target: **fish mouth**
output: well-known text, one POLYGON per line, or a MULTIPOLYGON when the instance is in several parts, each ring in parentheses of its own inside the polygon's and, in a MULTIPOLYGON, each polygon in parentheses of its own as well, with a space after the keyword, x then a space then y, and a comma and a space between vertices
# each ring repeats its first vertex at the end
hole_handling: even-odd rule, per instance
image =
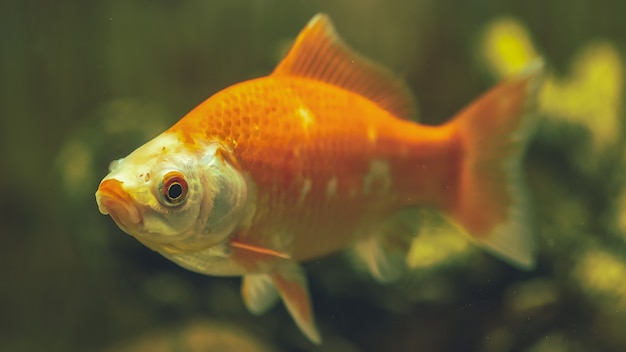
POLYGON ((110 215, 117 224, 126 229, 130 225, 138 225, 141 221, 141 216, 136 206, 134 206, 132 199, 128 193, 122 187, 122 182, 113 178, 104 180, 100 184, 96 194, 96 199, 98 206, 100 212, 105 215, 110 215))

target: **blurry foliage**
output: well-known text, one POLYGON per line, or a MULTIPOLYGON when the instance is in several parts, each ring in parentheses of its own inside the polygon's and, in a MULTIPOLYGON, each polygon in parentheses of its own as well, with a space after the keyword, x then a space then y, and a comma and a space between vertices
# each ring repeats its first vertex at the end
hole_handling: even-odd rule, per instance
POLYGON ((471 246, 469 238, 447 221, 431 211, 421 211, 416 215, 420 219, 416 237, 412 242, 406 257, 406 263, 412 270, 433 270, 438 266, 444 264, 448 264, 459 259, 463 260, 465 256, 461 255, 471 250, 477 248, 471 246))
MULTIPOLYGON (((586 336, 581 339, 603 340, 606 344, 601 348, 588 346, 582 349, 580 340, 570 346, 569 341, 581 338, 562 330, 553 338, 538 343, 531 351, 556 350, 621 349, 626 347, 622 329, 626 327, 626 290, 623 284, 626 280, 626 240, 615 241, 611 234, 614 221, 618 222, 619 231, 623 233, 622 220, 626 211, 620 197, 614 200, 616 193, 622 192, 624 160, 621 156, 624 144, 623 109, 624 59, 615 43, 606 39, 593 39, 582 47, 573 59, 569 73, 563 77, 549 65, 545 84, 540 92, 538 111, 545 118, 540 135, 544 148, 551 144, 560 150, 560 154, 572 163, 567 167, 561 159, 555 162, 565 166, 558 176, 565 181, 559 186, 557 180, 541 179, 538 184, 538 204, 543 213, 544 222, 542 227, 544 256, 549 256, 556 274, 570 273, 567 278, 581 290, 577 293, 585 296, 585 309, 596 310, 590 320, 598 319, 609 322, 600 336, 586 336), (592 183, 585 189, 596 194, 567 190, 572 186, 571 178, 585 178, 592 183), (594 199, 598 194, 605 195, 600 206, 593 207, 594 199), (607 212, 615 202, 617 207, 607 212), (542 208, 543 202, 552 204, 542 208), (616 220, 610 220, 611 215, 616 216, 616 220)), ((485 31, 484 57, 495 76, 501 78, 523 67, 535 57, 537 52, 528 32, 520 22, 510 18, 502 18, 492 22, 485 31)), ((600 329, 593 321, 591 329, 600 329)), ((549 167, 539 171, 535 177, 546 171, 549 167)))
POLYGON ((174 351, 197 352, 269 352, 273 350, 266 343, 250 334, 236 325, 203 321, 193 321, 184 326, 171 329, 156 331, 134 341, 114 345, 104 352, 170 352, 174 351))
POLYGON ((615 315, 623 320, 626 327, 626 264, 622 257, 618 257, 612 254, 608 251, 592 247, 587 249, 582 257, 578 262, 573 273, 585 293, 602 302, 600 306, 610 314, 615 315))
POLYGON ((316 315, 325 341, 322 351, 553 351, 626 350, 626 203, 624 137, 624 40, 626 3, 581 1, 465 2, 345 0, 307 1, 252 0, 177 2, 168 0, 87 2, 68 0, 54 2, 21 1, 2 4, 0 72, 0 162, 2 232, 0 302, 0 349, 13 351, 138 350, 192 350, 221 343, 220 351, 254 345, 257 350, 313 350, 281 307, 257 318, 248 313, 239 299, 239 279, 211 278, 187 272, 141 246, 98 213, 93 194, 110 161, 123 156, 176 121, 180 116, 214 92, 235 82, 270 72, 300 28, 316 11, 328 12, 347 43, 405 77, 416 92, 424 121, 440 123, 497 81, 520 70, 535 57, 542 55, 547 64, 546 84, 540 94, 539 113, 543 117, 526 161, 540 224, 538 269, 528 273, 517 271, 483 253, 445 226, 414 239, 406 261, 413 270, 397 284, 379 285, 339 255, 307 263, 316 315))
MULTIPOLYGON (((609 149, 618 147, 623 133, 622 123, 623 113, 623 84, 624 79, 623 60, 616 46, 608 40, 595 39, 588 43, 576 54, 568 74, 564 77, 553 71, 549 64, 543 88, 539 96, 539 111, 553 122, 553 136, 558 136, 564 125, 569 123, 588 131, 588 136, 591 140, 590 147, 570 156, 577 162, 577 166, 587 171, 597 166, 596 158, 609 149)), ((482 54, 489 68, 497 79, 501 79, 522 69, 539 55, 527 30, 522 24, 514 19, 506 17, 493 20, 484 31, 482 54)))
POLYGON ((540 99, 541 111, 553 118, 582 125, 589 130, 593 148, 592 153, 585 156, 590 157, 607 149, 616 147, 618 141, 622 136, 622 128, 621 119, 623 115, 622 109, 623 99, 623 86, 624 74, 622 66, 624 61, 613 44, 607 41, 595 41, 587 45, 578 53, 567 78, 549 77, 542 92, 540 99))
POLYGON ((522 24, 512 18, 505 17, 503 18, 498 18, 489 23, 483 35, 481 52, 490 68, 499 79, 522 71, 528 64, 539 57, 535 49, 529 34, 522 24))

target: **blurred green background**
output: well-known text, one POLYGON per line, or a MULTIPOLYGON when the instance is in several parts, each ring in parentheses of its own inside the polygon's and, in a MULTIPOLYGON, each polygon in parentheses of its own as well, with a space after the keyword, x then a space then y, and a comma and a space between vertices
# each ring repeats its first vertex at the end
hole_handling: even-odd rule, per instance
POLYGON ((363 0, 231 0, 177 1, 173 0, 45 1, 23 0, 0 3, 0 234, 0 351, 414 351, 626 351, 626 193, 624 185, 624 72, 626 41, 626 2, 606 0, 505 1, 363 0), (213 278, 187 272, 140 245, 98 212, 93 195, 111 160, 122 157, 164 129, 214 92, 236 82, 269 73, 303 25, 317 12, 327 12, 348 44, 403 76, 415 92, 423 122, 441 123, 504 76, 519 69, 537 54, 548 63, 548 78, 540 97, 541 122, 525 162, 540 225, 538 269, 522 273, 479 251, 460 238, 446 233, 418 236, 410 251, 411 274, 397 283, 381 287, 342 253, 307 264, 316 315, 325 343, 315 348, 303 338, 282 306, 258 318, 247 313, 239 296, 239 279, 213 278))

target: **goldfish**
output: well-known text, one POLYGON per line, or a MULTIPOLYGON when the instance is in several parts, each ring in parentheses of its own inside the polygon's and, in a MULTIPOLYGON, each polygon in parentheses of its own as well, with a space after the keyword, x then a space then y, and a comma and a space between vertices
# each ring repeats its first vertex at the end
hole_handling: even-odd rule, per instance
POLYGON ((254 314, 262 314, 281 299, 300 330, 312 343, 322 343, 315 321, 306 276, 300 263, 353 247, 374 277, 383 283, 396 277, 388 238, 397 232, 400 215, 413 208, 435 209, 483 248, 520 268, 532 268, 535 263, 532 207, 522 175, 522 157, 535 124, 534 103, 543 68, 540 59, 519 74, 495 86, 447 122, 437 127, 416 123, 416 108, 410 89, 390 71, 356 53, 341 40, 327 15, 318 13, 302 30, 286 55, 271 74, 232 85, 209 97, 167 130, 109 166, 109 174, 102 180, 95 195, 100 213, 110 215, 118 226, 143 244, 188 270, 212 276, 242 276, 241 292, 245 306, 254 314))

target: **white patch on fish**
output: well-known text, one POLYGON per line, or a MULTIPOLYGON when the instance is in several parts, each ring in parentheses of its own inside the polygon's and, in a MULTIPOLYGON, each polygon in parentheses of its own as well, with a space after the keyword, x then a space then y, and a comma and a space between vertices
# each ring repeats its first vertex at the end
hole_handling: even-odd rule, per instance
POLYGON ((374 160, 370 162, 368 173, 365 175, 363 185, 363 194, 368 195, 372 190, 372 185, 377 181, 382 183, 382 187, 380 190, 381 193, 387 192, 390 188, 392 179, 391 177, 390 168, 388 163, 382 160, 374 160))
POLYGON ((308 177, 306 178, 305 178, 301 191, 300 196, 298 201, 298 205, 301 205, 304 201, 306 197, 310 192, 312 186, 312 182, 310 178, 308 177))
POLYGON ((378 136, 377 132, 374 127, 370 125, 370 126, 367 127, 367 137, 369 142, 372 143, 376 143, 378 136))
POLYGON ((300 106, 297 110, 297 114, 301 117, 302 125, 305 130, 309 130, 308 129, 309 126, 315 123, 315 121, 314 116, 312 112, 306 108, 302 106, 300 106))
POLYGON ((336 176, 333 176, 327 185, 326 194, 327 199, 330 198, 335 195, 337 191, 338 181, 338 180, 336 176))

